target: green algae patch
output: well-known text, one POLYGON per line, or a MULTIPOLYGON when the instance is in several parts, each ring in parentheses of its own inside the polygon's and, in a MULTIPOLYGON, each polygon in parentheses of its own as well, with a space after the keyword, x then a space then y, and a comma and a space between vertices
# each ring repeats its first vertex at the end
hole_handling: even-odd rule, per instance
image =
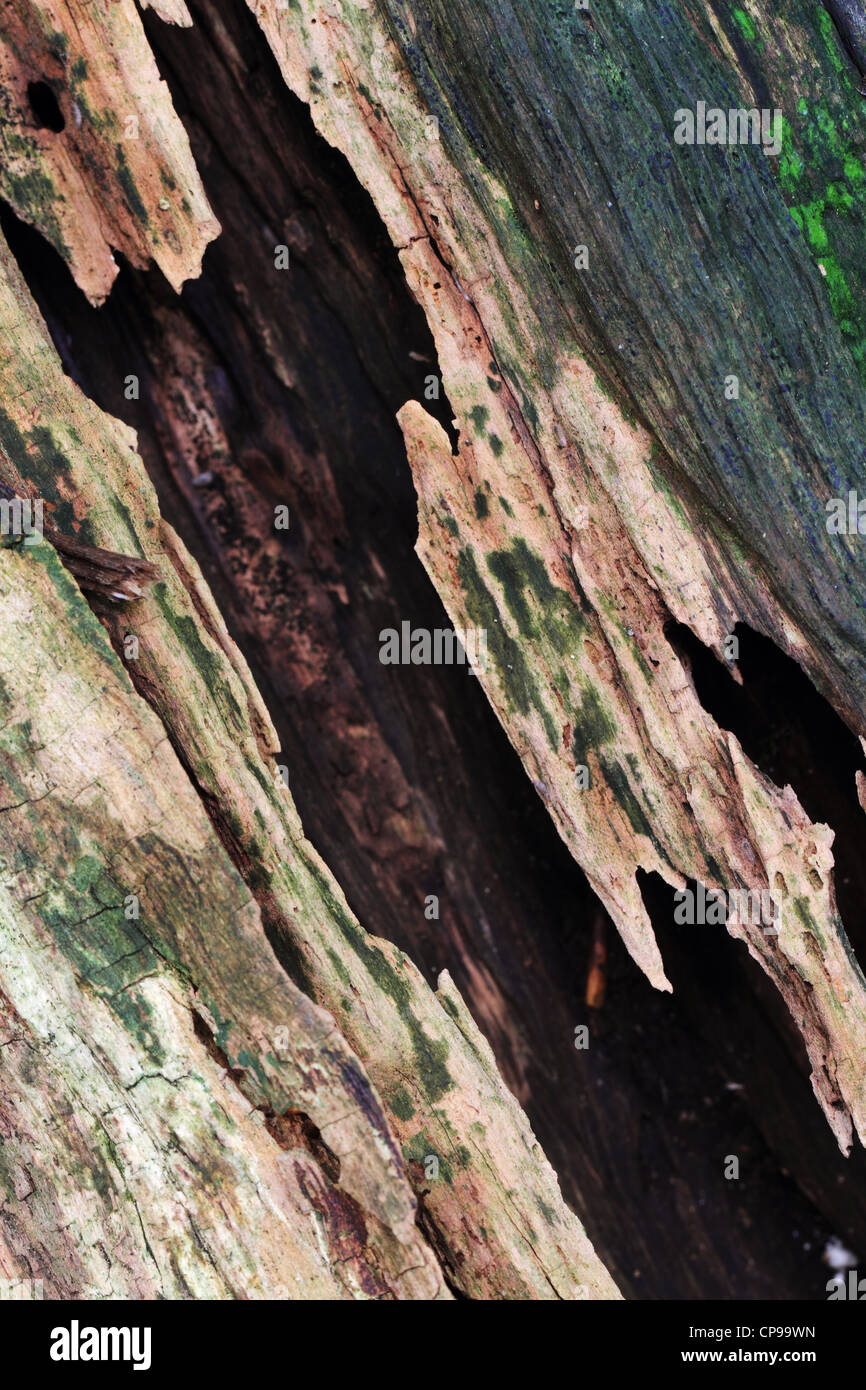
POLYGON ((652 826, 633 791, 627 774, 621 764, 612 759, 602 758, 601 763, 605 778, 612 791, 617 802, 623 810, 634 833, 646 836, 651 842, 656 843, 652 826))
POLYGON ((743 39, 749 42, 754 42, 757 38, 757 29, 751 17, 743 9, 734 9, 732 12, 732 17, 743 39))
POLYGON ((866 178, 860 158, 862 143, 862 101, 851 78, 852 66, 844 57, 834 23, 826 10, 817 6, 812 17, 833 75, 834 87, 817 77, 813 91, 798 98, 795 118, 782 120, 782 150, 778 162, 778 184, 792 220, 800 230, 824 282, 832 315, 837 321, 862 377, 866 377, 866 274, 862 254, 862 237, 866 214, 866 178))
POLYGON ((83 596, 75 581, 62 564, 58 555, 49 542, 44 541, 38 545, 20 548, 29 563, 42 565, 50 575, 59 597, 64 606, 64 622, 71 633, 84 645, 97 654, 101 663, 130 691, 132 687, 128 673, 113 648, 103 627, 83 596))
POLYGON ((117 176, 130 210, 133 214, 146 228, 150 224, 147 210, 135 183, 122 145, 118 143, 115 147, 115 154, 117 162, 117 176))
POLYGON ((399 1087, 388 1099, 388 1107, 397 1118, 405 1122, 410 1121, 416 1112, 411 1098, 408 1092, 404 1087, 399 1087))
POLYGON ((554 1209, 549 1206, 537 1193, 535 1197, 536 1204, 540 1213, 548 1226, 553 1227, 560 1224, 559 1218, 554 1209))
POLYGON ((2 184, 9 200, 22 220, 38 227, 54 247, 65 259, 71 254, 62 234, 60 223, 55 210, 59 197, 54 183, 44 168, 37 166, 25 172, 6 170, 2 175, 2 184))
POLYGON ((572 750, 577 765, 586 765, 588 751, 597 750, 604 744, 611 742, 616 736, 616 726, 600 702, 596 691, 591 688, 586 690, 582 698, 581 705, 576 715, 572 743, 572 750))
POLYGON ((346 986, 351 987, 352 983, 351 977, 342 959, 336 951, 329 947, 327 950, 327 954, 338 977, 346 986))
POLYGON ((221 660, 203 642, 198 625, 192 616, 178 614, 173 608, 165 592, 165 584, 156 583, 152 589, 153 596, 165 619, 202 678, 208 690, 228 723, 239 729, 245 728, 244 715, 225 677, 221 660))
MULTIPOLYGON (((509 708, 527 717, 534 708, 542 719, 548 740, 555 752, 558 746, 557 732, 521 643, 514 640, 503 626, 494 597, 484 582, 478 569, 473 550, 468 546, 459 553, 457 571, 467 611, 474 624, 487 632, 487 651, 494 664, 509 708)), ((517 587, 513 592, 513 600, 529 613, 517 587)))
POLYGON ((792 900, 792 905, 796 914, 803 926, 817 941, 822 951, 826 951, 827 943, 811 911, 808 899, 798 896, 792 900))
POLYGON ((439 1152, 436 1146, 423 1131, 422 1131, 402 1146, 403 1157, 407 1164, 414 1164, 419 1166, 425 1173, 426 1178, 427 1161, 432 1158, 436 1158, 438 1165, 437 1179, 430 1178, 426 1181, 444 1180, 448 1185, 453 1187, 453 1172, 451 1164, 447 1158, 439 1152))
POLYGON ((492 552, 487 559, 487 566, 502 588, 506 604, 522 636, 528 639, 543 637, 550 641, 559 655, 575 656, 577 646, 586 631, 586 623, 583 614, 569 593, 553 585, 543 562, 521 537, 515 540, 509 549, 492 552))

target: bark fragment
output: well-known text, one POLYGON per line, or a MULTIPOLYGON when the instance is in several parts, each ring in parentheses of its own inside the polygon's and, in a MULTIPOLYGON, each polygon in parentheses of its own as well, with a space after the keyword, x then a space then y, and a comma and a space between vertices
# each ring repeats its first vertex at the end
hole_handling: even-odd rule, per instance
MULTIPOLYGON (((95 304, 105 298, 117 273, 115 249, 137 266, 154 260, 175 290, 198 271, 205 248, 218 232, 190 154, 188 140, 160 78, 133 0, 98 0, 85 6, 61 0, 17 0, 5 8, 0 37, 0 84, 4 90, 0 140, 0 192, 22 218, 36 226, 67 259, 78 283, 95 304), (42 126, 31 96, 33 84, 40 84, 56 107, 54 129, 42 126)), ((184 4, 167 6, 176 22, 183 22, 184 4)))

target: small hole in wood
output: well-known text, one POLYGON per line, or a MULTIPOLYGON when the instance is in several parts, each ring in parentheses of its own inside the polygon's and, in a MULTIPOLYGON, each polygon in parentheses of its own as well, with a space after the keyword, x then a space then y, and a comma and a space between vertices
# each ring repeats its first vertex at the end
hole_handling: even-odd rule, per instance
POLYGON ((48 129, 58 133, 65 128, 65 119, 60 109, 55 93, 47 82, 39 80, 28 84, 27 95, 30 106, 39 128, 48 129))

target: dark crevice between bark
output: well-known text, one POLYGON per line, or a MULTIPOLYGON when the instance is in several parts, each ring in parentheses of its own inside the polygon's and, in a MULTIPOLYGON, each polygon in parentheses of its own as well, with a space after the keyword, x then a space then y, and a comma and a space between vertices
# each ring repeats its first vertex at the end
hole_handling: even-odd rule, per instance
MULTIPOLYGON (((815 1105, 805 1044, 777 990, 742 942, 731 938, 723 925, 680 925, 675 921, 675 892, 657 875, 638 871, 638 881, 673 989, 689 1031, 700 1035, 713 1054, 725 1088, 732 1090, 738 1107, 748 1112, 755 1126, 752 1135, 731 1129, 732 1144, 724 1153, 741 1156, 741 1180, 727 1183, 732 1189, 753 1184, 765 1159, 754 1131, 760 1133, 768 1149, 778 1156, 781 1174, 816 1203, 836 1234, 863 1256, 866 1213, 866 1155, 855 1139, 850 1158, 842 1158, 829 1126, 816 1113, 816 1123, 804 1126, 798 1117, 802 1105, 815 1105)), ((791 1236, 796 1228, 802 1241, 814 1239, 799 1224, 791 1208, 791 1236)), ((824 1282, 811 1296, 823 1297, 824 1282)))
MULTIPOLYGON (((259 30, 241 3, 220 1, 194 10, 195 29, 176 30, 145 13, 144 22, 224 233, 206 253, 202 277, 176 298, 157 273, 123 268, 106 306, 92 310, 46 243, 7 214, 2 222, 69 372, 99 405, 134 426, 163 511, 196 556, 274 717, 304 828, 335 874, 365 928, 399 943, 433 982, 442 967, 450 969, 601 1255, 626 1293, 652 1297, 824 1297, 820 1248, 831 1233, 866 1251, 866 1215, 851 1165, 845 1166, 787 1045, 774 990, 731 986, 705 966, 704 948, 658 924, 665 960, 678 988, 673 1000, 652 990, 610 928, 604 972, 595 960, 592 998, 604 1006, 587 1007, 587 980, 601 908, 550 821, 476 682, 460 667, 382 667, 377 633, 406 619, 428 629, 450 625, 413 549, 417 528, 415 495, 394 413, 410 396, 423 401, 424 376, 436 369, 435 347, 374 208, 344 160, 315 134, 307 110, 287 92, 259 30), (747 1179, 725 1182, 722 1156, 738 1150, 751 1155, 747 1179), (278 502, 290 503, 293 525, 276 543, 266 518, 278 502), (760 1132, 762 1097, 774 1089, 777 1125, 760 1132), (732 1048, 740 1075, 759 1079, 741 1091, 728 1091, 732 1048), (274 272, 273 245, 291 245, 292 269, 274 272), (140 401, 126 400, 122 384, 129 373, 140 377, 140 401), (576 1025, 589 1024, 590 1048, 574 1047, 576 1025), (424 917, 427 896, 439 898, 439 919, 424 917)), ((731 970, 742 949, 722 936, 715 951, 731 970)))
MULTIPOLYGON (((292 1107, 279 1114, 266 1104, 254 1107, 264 1116, 264 1126, 281 1149, 301 1148, 308 1152, 332 1184, 339 1186, 341 1172, 340 1158, 326 1145, 319 1129, 306 1113, 292 1107)), ((193 1027, 195 1035, 210 1056, 246 1098, 247 1077, 243 1069, 232 1067, 225 1053, 219 1046, 211 1030, 199 1013, 193 1011, 193 1027)))
POLYGON ((740 685, 717 658, 686 626, 672 622, 666 626, 666 635, 690 671, 701 703, 722 728, 735 734, 748 757, 780 788, 790 784, 812 822, 828 824, 833 831, 834 883, 837 908, 856 956, 862 962, 866 957, 866 816, 858 800, 855 773, 866 768, 860 741, 813 685, 800 666, 767 638, 741 623, 733 633, 739 644, 738 666, 744 684, 740 685))
POLYGON ((459 1286, 459 1274, 453 1267, 451 1253, 443 1242, 438 1228, 427 1212, 424 1201, 424 1192, 420 1190, 417 1194, 417 1203, 416 1224, 438 1260, 443 1279, 454 1299, 458 1301, 470 1301, 459 1286))

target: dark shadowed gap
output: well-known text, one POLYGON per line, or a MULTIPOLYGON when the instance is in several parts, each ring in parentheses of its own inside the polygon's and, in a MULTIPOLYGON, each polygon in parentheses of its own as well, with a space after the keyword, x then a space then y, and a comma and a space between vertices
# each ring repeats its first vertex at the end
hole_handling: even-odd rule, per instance
POLYGON ((59 134, 65 127, 65 120, 52 87, 46 81, 31 81, 27 88, 27 97, 38 128, 47 129, 59 134))
MULTIPOLYGON (((673 989, 689 1028, 701 1036, 714 1055, 725 1086, 738 1096, 780 1157, 784 1168, 810 1197, 817 1199, 836 1232, 864 1259, 863 1235, 859 1220, 850 1225, 851 1203, 866 1181, 866 1154, 855 1138, 850 1158, 841 1160, 836 1141, 825 1122, 802 1128, 795 1117, 800 1104, 814 1101, 805 1046, 780 995, 743 943, 730 937, 725 926, 680 923, 676 919, 677 896, 658 874, 639 871, 638 881, 673 989), (832 1183, 824 1183, 828 1173, 834 1174, 832 1183)), ((749 1140, 739 1180, 752 1184, 764 1158, 749 1140)), ((734 1144, 726 1153, 744 1156, 734 1144)), ((693 880, 687 886, 696 894, 698 886, 693 880)))
MULTIPOLYGON (((389 668, 378 663, 378 631, 406 617, 419 627, 447 626, 447 617, 413 550, 417 527, 414 493, 394 412, 410 395, 422 400, 425 374, 437 370, 432 341, 374 209, 346 162, 314 134, 308 112, 287 91, 255 23, 242 5, 193 6, 195 29, 175 30, 146 13, 145 23, 224 234, 206 253, 202 277, 175 298, 157 272, 123 270, 105 307, 90 308, 52 250, 7 214, 3 224, 70 373, 98 404, 134 426, 163 511, 196 555, 274 716, 304 824, 367 930, 396 940, 427 973, 450 968, 601 1254, 628 1293, 651 1297, 824 1297, 823 1242, 834 1232, 866 1250, 866 1199, 857 1193, 802 1076, 772 1054, 768 1023, 751 987, 724 995, 741 1073, 761 1075, 761 1088, 728 1091, 727 1052, 703 1025, 715 973, 682 936, 666 942, 678 974, 674 998, 652 991, 608 926, 605 1004, 589 1011, 584 996, 598 902, 567 852, 477 684, 459 668, 389 668), (276 556, 264 546, 259 506, 289 499, 293 523, 276 556), (757 1097, 776 1086, 787 1129, 769 1145, 760 1130, 757 1097), (726 1183, 720 1157, 738 1147, 751 1158, 747 1183, 726 1183), (191 427, 185 372, 202 417, 229 441, 226 452, 214 447, 212 433, 191 427), (291 275, 274 279, 272 245, 285 239, 292 247, 291 275), (425 921, 422 902, 430 892, 441 897, 441 919, 425 921), (126 400, 122 384, 130 372, 140 377, 140 400, 126 400), (574 1048, 574 1028, 589 1024, 590 1048, 574 1048), (793 1178, 812 1191, 824 1217, 803 1197, 793 1178)), ((719 952, 740 949, 720 938, 719 952)))
POLYGON ((722 728, 736 734, 749 758, 780 788, 790 784, 810 819, 833 828, 834 881, 838 909, 857 957, 862 963, 866 958, 866 817, 858 801, 855 772, 866 768, 859 740, 814 686, 799 665, 767 638, 740 623, 734 633, 739 643, 738 665, 744 682, 740 686, 713 653, 685 625, 669 623, 664 631, 690 670, 700 702, 722 728))

